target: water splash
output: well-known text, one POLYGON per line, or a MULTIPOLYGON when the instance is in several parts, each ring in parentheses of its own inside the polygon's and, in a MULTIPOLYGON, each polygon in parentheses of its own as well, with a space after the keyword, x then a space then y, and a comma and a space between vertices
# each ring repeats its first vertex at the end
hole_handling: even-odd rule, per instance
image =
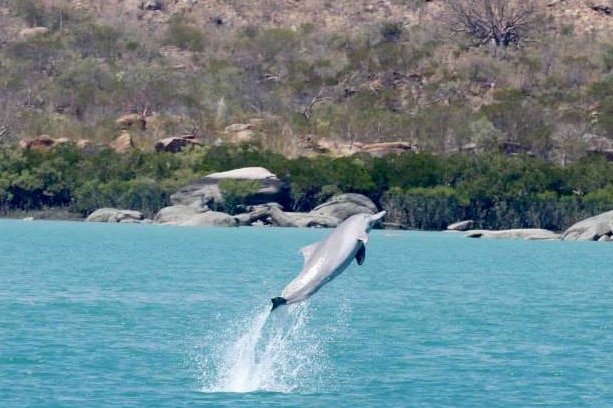
POLYGON ((325 349, 325 338, 310 326, 308 301, 297 305, 281 308, 270 315, 268 304, 264 310, 257 310, 245 318, 235 320, 228 330, 220 332, 205 345, 200 364, 204 392, 235 392, 239 393, 261 391, 289 393, 290 392, 313 392, 320 388, 330 366, 325 349))

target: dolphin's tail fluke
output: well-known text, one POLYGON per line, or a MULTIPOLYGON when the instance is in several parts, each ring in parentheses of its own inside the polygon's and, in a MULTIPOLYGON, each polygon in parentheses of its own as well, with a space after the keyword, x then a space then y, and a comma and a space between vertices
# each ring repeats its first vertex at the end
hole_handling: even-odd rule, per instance
POLYGON ((275 310, 278 307, 287 303, 287 301, 285 298, 281 297, 276 297, 271 299, 272 305, 272 307, 271 312, 275 310))

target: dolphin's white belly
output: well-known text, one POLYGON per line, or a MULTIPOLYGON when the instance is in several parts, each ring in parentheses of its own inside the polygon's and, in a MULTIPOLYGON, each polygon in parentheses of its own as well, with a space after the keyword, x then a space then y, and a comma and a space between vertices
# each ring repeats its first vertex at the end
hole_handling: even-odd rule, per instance
POLYGON ((305 299, 315 293, 325 284, 340 274, 352 261, 362 243, 356 240, 351 240, 351 242, 344 242, 338 250, 333 252, 329 251, 325 244, 317 251, 313 255, 297 277, 283 290, 282 297, 286 300, 288 304, 297 302, 305 299))

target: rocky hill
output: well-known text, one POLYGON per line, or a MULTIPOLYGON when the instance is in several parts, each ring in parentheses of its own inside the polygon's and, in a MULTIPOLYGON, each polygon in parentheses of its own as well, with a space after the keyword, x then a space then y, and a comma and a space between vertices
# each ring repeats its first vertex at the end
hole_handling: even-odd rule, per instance
POLYGON ((152 149, 159 140, 173 138, 172 149, 225 142, 252 142, 292 156, 317 152, 348 154, 374 143, 399 143, 410 148, 440 153, 502 149, 511 153, 521 152, 563 163, 576 160, 590 152, 611 155, 613 122, 606 117, 613 105, 609 91, 613 86, 609 78, 613 63, 613 12, 610 2, 602 0, 544 0, 532 2, 509 1, 505 13, 533 3, 525 25, 509 33, 504 45, 479 41, 479 31, 457 30, 462 13, 490 3, 436 0, 329 1, 325 0, 248 1, 194 0, 109 0, 1 0, 0 5, 0 142, 8 144, 23 140, 25 147, 39 136, 82 143, 113 143, 123 150, 134 147, 152 149))

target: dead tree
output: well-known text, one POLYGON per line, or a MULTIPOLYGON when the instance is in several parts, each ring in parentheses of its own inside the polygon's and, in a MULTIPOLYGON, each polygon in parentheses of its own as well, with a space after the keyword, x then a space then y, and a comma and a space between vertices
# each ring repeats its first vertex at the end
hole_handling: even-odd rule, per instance
POLYGON ((524 42, 528 41, 531 33, 537 24, 537 20, 540 16, 534 0, 450 0, 449 5, 449 22, 453 32, 467 35, 478 45, 493 44, 498 47, 507 47, 511 45, 519 46, 524 42))
POLYGON ((304 118, 305 118, 307 122, 310 120, 314 106, 318 103, 322 102, 328 99, 327 97, 322 96, 324 90, 325 89, 321 88, 320 89, 316 95, 312 98, 304 105, 302 107, 302 114, 304 118))

